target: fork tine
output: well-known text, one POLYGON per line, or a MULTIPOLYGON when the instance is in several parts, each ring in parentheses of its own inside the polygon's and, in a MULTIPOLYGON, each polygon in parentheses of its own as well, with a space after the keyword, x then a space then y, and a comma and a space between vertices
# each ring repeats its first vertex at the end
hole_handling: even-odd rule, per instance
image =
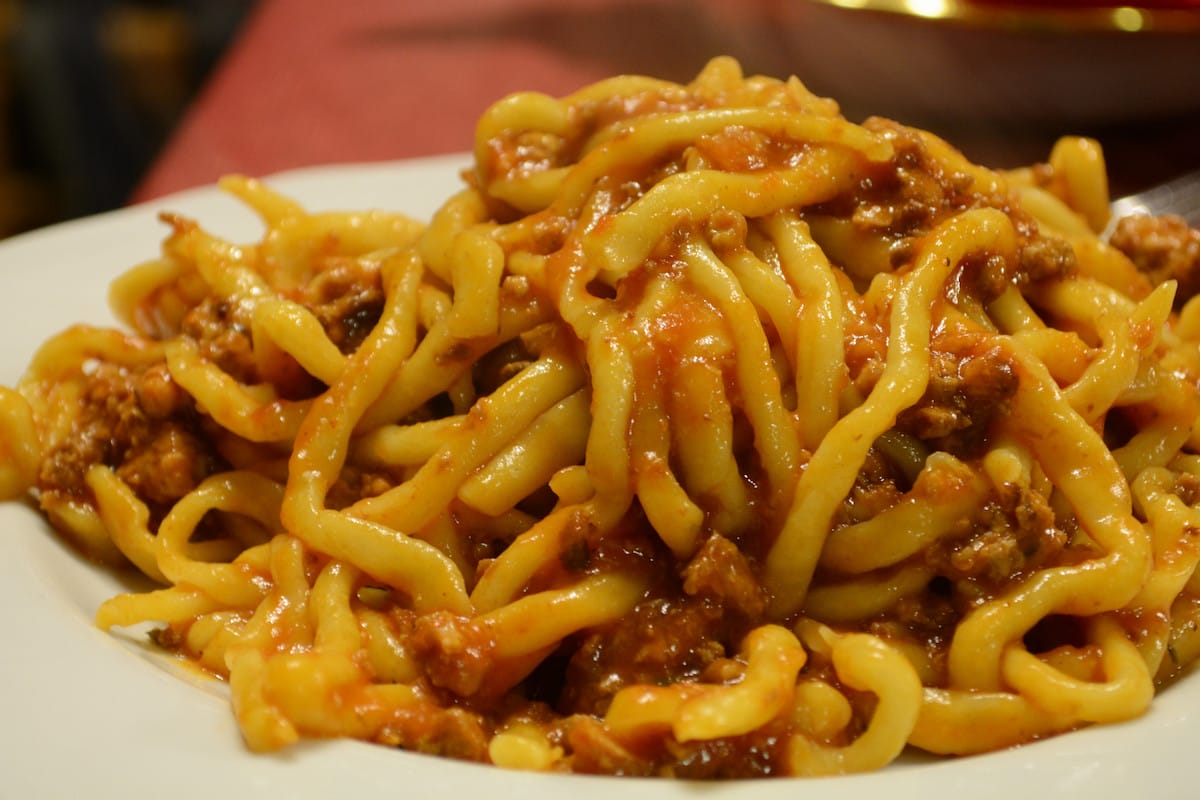
POLYGON ((1154 215, 1173 214, 1181 217, 1193 227, 1200 226, 1200 170, 1195 170, 1144 191, 1115 200, 1111 205, 1113 218, 1116 219, 1136 213, 1144 213, 1154 215))

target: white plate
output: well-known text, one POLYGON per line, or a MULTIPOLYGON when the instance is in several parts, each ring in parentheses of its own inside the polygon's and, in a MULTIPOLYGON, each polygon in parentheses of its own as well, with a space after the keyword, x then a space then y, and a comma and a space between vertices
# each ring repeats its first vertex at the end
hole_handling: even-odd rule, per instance
MULTIPOLYGON (((0 798, 206 798, 222 797, 353 798, 480 796, 540 800, 571 794, 575 798, 743 800, 966 797, 970 799, 1065 796, 1114 798, 1194 796, 1191 759, 1200 743, 1200 676, 1194 676, 1160 696, 1147 716, 1130 724, 1085 730, 1009 751, 958 760, 908 759, 876 774, 798 782, 784 779, 697 785, 678 782, 524 774, 407 753, 350 741, 307 742, 277 755, 252 755, 243 747, 221 684, 191 678, 143 644, 143 634, 102 634, 90 623, 98 603, 124 588, 120 578, 84 562, 63 546, 31 508, 16 503, 0 507, 0 798)), ((166 228, 155 219, 162 208, 193 215, 209 228, 242 241, 254 239, 259 229, 247 211, 215 189, 201 189, 106 215, 53 227, 0 243, 0 383, 12 385, 40 341, 74 321, 111 322, 105 300, 108 281, 129 266, 156 253, 166 228)), ((309 169, 277 176, 270 183, 313 208, 392 208, 425 218, 456 187, 463 156, 409 162, 309 169)))

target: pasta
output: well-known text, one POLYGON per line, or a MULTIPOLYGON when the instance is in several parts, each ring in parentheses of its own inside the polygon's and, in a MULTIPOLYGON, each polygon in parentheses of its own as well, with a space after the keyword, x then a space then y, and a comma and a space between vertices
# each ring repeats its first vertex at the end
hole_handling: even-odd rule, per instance
POLYGON ((624 75, 557 99, 527 92, 499 100, 478 122, 473 168, 427 225, 390 212, 311 212, 248 177, 221 182, 263 219, 260 241, 236 245, 175 214, 161 255, 116 279, 109 300, 126 331, 75 325, 44 344, 15 388, 0 391, 0 487, 9 499, 32 493, 52 525, 92 559, 141 571, 156 587, 110 598, 95 615, 103 630, 153 622, 153 641, 228 682, 233 711, 249 749, 272 752, 305 737, 346 737, 517 769, 705 778, 839 774, 884 768, 908 748, 961 756, 1136 717, 1200 655, 1200 426, 1200 311, 1181 244, 1196 235, 1168 220, 1127 219, 1110 241, 1104 158, 1093 140, 1062 138, 1043 165, 1000 173, 975 164, 932 134, 876 117, 855 125, 798 81, 744 76, 736 61, 716 58, 688 85, 624 75))

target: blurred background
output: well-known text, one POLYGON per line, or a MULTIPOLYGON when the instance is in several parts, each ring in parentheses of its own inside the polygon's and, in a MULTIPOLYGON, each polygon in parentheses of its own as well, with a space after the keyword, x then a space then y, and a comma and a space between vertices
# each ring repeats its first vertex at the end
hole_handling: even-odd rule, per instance
POLYGON ((123 205, 251 8, 254 0, 0 0, 0 225, 0 237, 61 220, 123 205))
POLYGON ((1001 168, 1043 160, 1059 134, 1095 136, 1105 148, 1114 194, 1126 193, 1200 166, 1200 0, 1138 0, 1142 9, 1107 0, 0 0, 0 236, 210 183, 229 171, 261 175, 308 165, 400 159, 470 150, 474 123, 488 105, 511 91, 535 90, 561 96, 609 75, 633 72, 686 83, 713 55, 733 55, 749 73, 799 77, 815 92, 836 98, 851 120, 875 113, 935 131, 980 163, 1001 168))

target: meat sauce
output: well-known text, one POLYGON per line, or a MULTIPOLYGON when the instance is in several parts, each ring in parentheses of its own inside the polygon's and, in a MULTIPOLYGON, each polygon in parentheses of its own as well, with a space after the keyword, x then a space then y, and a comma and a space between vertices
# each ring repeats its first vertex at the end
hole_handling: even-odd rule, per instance
MULTIPOLYGON (((789 723, 778 721, 744 736, 693 742, 617 740, 598 721, 618 690, 637 684, 690 682, 735 683, 745 667, 734 656, 742 637, 764 621, 768 600, 754 558, 768 546, 749 530, 738 542, 712 531, 692 558, 679 564, 635 508, 617 532, 598 539, 585 525, 569 533, 560 563, 534 580, 533 589, 596 572, 629 569, 652 573, 651 590, 624 620, 570 637, 519 682, 520 703, 485 691, 489 682, 505 683, 493 673, 492 641, 468 620, 439 612, 416 619, 397 610, 394 633, 410 648, 443 708, 425 707, 399 715, 380 741, 413 750, 485 761, 488 740, 500 726, 516 719, 554 720, 553 740, 571 753, 575 771, 617 774, 671 774, 682 777, 743 777, 780 772, 789 723)), ((90 464, 107 464, 159 513, 226 464, 212 443, 205 417, 159 363, 141 371, 102 364, 88 378, 83 414, 73 435, 47 456, 38 485, 44 497, 88 497, 83 475, 90 464)), ((897 151, 893 161, 864 174, 854 191, 811 210, 853 219, 863 235, 885 239, 895 269, 907 269, 917 242, 952 210, 991 205, 1012 213, 1018 222, 1019 264, 986 259, 963 264, 942 303, 987 303, 1009 285, 1067 274, 1075 267, 1067 243, 1039 235, 1033 223, 1009 207, 1007 198, 972 194, 966 177, 932 170, 920 138, 881 119, 866 126, 891 137, 897 151)), ((991 498, 927 556, 937 575, 925 590, 870 623, 868 629, 883 636, 920 641, 938 660, 958 619, 984 598, 996 596, 1012 578, 1062 558, 1071 528, 1037 492, 1014 487, 991 498)), ((969 462, 981 453, 995 421, 1008 411, 1018 375, 1003 353, 963 328, 943 326, 932 339, 930 380, 924 396, 897 419, 898 431, 969 462)), ((316 315, 342 352, 353 352, 379 317, 384 298, 378 277, 348 259, 333 263, 297 297, 316 315)), ((1153 280, 1173 278, 1200 289, 1200 235, 1167 220, 1123 222, 1114 239, 1153 280)), ((208 297, 181 322, 182 333, 199 344, 204 357, 245 384, 263 380, 244 311, 208 297)), ((789 163, 801 155, 760 134, 734 129, 699 142, 697 155, 719 167, 750 171, 789 163)), ((900 468, 874 447, 836 524, 867 518, 893 504, 911 487, 900 468)), ((713 313, 701 300, 690 300, 655 322, 654 341, 663 346, 636 363, 647 386, 696 342, 694 320, 713 313)), ((886 324, 861 307, 846 331, 850 383, 864 396, 876 382, 886 351, 886 324)), ((542 139, 495 143, 493 175, 567 160, 559 140, 542 139)), ((389 475, 345 476, 335 493, 337 505, 387 488, 389 475)), ((296 372, 280 368, 268 377, 295 397, 312 395, 322 387, 296 372)), ((646 272, 680 270, 676 252, 658 252, 646 272)), ((633 202, 641 188, 629 184, 612 193, 614 208, 633 202)), ((834 679, 831 667, 814 658, 805 671, 834 679)), ((478 547, 477 559, 498 556, 504 542, 478 547)), ((616 293, 641 294, 644 279, 636 276, 616 293)), ((607 109, 613 119, 641 109, 607 109)), ((754 485, 756 466, 746 463, 746 478, 754 485)), ((670 109, 676 100, 660 97, 653 102, 670 109)), ((664 175, 680 164, 656 167, 664 175)))

